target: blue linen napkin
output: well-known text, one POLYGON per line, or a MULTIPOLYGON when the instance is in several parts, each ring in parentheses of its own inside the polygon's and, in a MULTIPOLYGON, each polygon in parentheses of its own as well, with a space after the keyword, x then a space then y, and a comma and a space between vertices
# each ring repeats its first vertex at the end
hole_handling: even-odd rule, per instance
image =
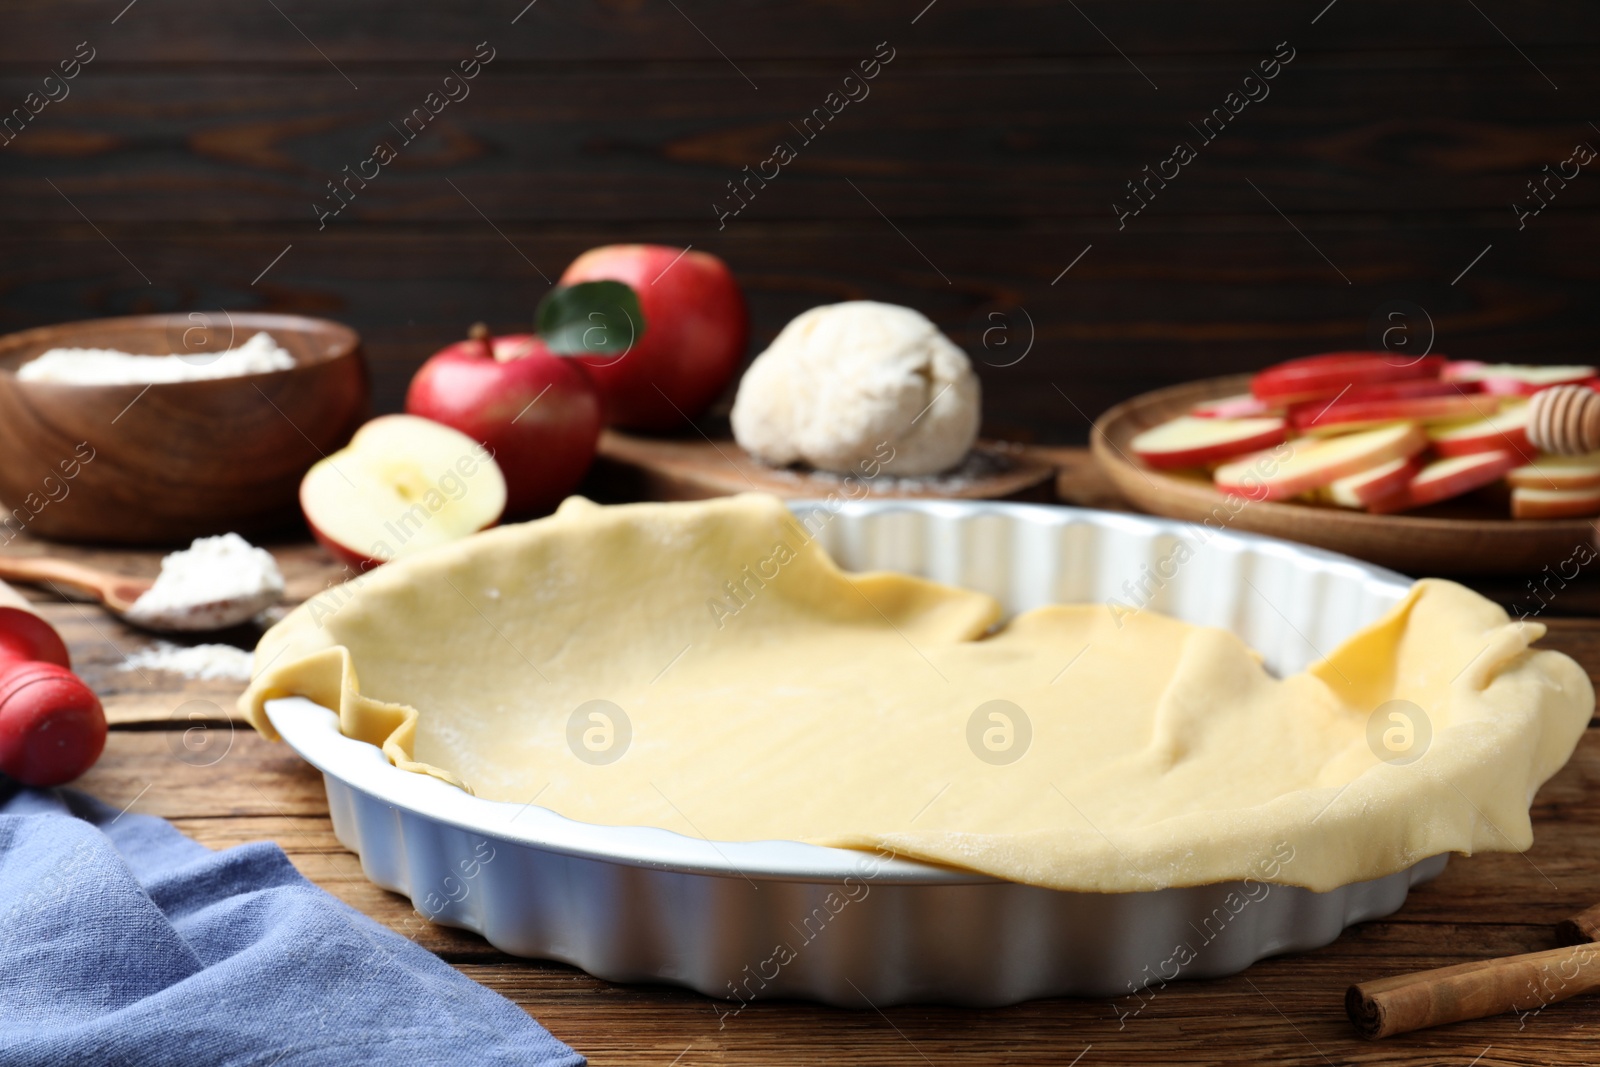
POLYGON ((264 841, 213 853, 160 818, 120 813, 81 792, 0 787, 0 1063, 10 1067, 102 1064, 106 1067, 183 1064, 291 1067, 352 1064, 576 1067, 585 1061, 509 1001, 472 981, 429 953, 306 882, 278 846, 264 841))

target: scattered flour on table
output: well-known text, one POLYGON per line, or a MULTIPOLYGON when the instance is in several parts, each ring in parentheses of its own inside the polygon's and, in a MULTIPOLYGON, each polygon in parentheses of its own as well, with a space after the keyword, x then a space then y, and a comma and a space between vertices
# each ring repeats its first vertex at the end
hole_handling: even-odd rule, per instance
POLYGON ((248 683, 251 675, 252 653, 231 646, 219 644, 204 644, 186 647, 160 641, 154 645, 130 654, 121 666, 122 670, 151 670, 175 673, 194 680, 218 680, 248 683))
POLYGON ((74 385, 102 385, 157 384, 226 378, 290 369, 296 365, 293 356, 265 332, 259 332, 237 347, 216 353, 201 352, 178 355, 139 355, 111 349, 73 348, 52 348, 18 368, 18 380, 74 385))

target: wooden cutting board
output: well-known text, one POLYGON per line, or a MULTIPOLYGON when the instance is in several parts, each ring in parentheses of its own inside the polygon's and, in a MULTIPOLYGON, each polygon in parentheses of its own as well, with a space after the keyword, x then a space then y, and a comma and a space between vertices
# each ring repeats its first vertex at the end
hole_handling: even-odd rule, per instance
POLYGON ((668 501, 703 499, 745 492, 767 492, 785 499, 823 499, 834 493, 852 499, 935 498, 1053 501, 1056 465, 1045 453, 1002 442, 980 441, 966 464, 953 475, 924 478, 894 478, 883 472, 874 478, 849 478, 836 474, 772 468, 754 459, 733 441, 704 438, 648 438, 606 430, 599 441, 598 474, 620 498, 668 501))

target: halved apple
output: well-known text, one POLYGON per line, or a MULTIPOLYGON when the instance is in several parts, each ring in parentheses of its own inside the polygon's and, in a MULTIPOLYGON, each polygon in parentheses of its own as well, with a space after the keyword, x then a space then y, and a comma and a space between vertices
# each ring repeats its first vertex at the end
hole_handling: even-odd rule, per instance
POLYGON ((1600 486, 1588 488, 1574 489, 1547 489, 1516 487, 1512 490, 1512 517, 1518 519, 1548 519, 1592 516, 1600 513, 1600 486))
POLYGON ((1432 427, 1429 431, 1430 440, 1435 451, 1442 456, 1454 456, 1493 451, 1510 450, 1530 459, 1538 453, 1528 440, 1527 431, 1531 407, 1524 403, 1516 403, 1492 415, 1475 419, 1465 423, 1432 427))
POLYGON ((1386 513, 1420 507, 1446 500, 1493 483, 1522 462, 1522 457, 1511 451, 1477 453, 1434 460, 1419 471, 1402 493, 1374 502, 1368 509, 1376 513, 1386 513))
POLYGON ((1341 507, 1362 509, 1405 490, 1422 466, 1415 456, 1392 460, 1333 482, 1326 488, 1326 499, 1341 507))
POLYGON ((1286 432, 1285 420, 1277 417, 1233 419, 1199 417, 1185 414, 1135 436, 1130 445, 1133 454, 1150 466, 1163 469, 1201 466, 1271 446, 1284 440, 1286 432))
POLYGON ((1278 450, 1279 455, 1269 454, 1245 457, 1217 468, 1213 479, 1220 490, 1254 500, 1282 500, 1331 484, 1340 479, 1397 459, 1409 458, 1426 448, 1426 435, 1419 425, 1399 423, 1371 430, 1325 439, 1298 439, 1278 450))
POLYGON ((1446 380, 1465 382, 1481 382, 1486 392, 1498 395, 1529 395, 1555 385, 1581 383, 1596 376, 1597 368, 1589 365, 1541 365, 1491 364, 1472 361, 1459 361, 1447 365, 1441 373, 1446 380))
POLYGON ((504 511, 508 493, 503 475, 493 457, 475 440, 450 427, 413 415, 385 415, 364 424, 344 449, 320 460, 307 473, 300 487, 301 508, 314 536, 334 556, 359 570, 459 539, 495 524, 504 511))
POLYGON ((1531 463, 1515 468, 1506 475, 1507 482, 1515 488, 1562 490, 1575 490, 1600 488, 1600 452, 1586 455, 1573 456, 1541 455, 1531 463))

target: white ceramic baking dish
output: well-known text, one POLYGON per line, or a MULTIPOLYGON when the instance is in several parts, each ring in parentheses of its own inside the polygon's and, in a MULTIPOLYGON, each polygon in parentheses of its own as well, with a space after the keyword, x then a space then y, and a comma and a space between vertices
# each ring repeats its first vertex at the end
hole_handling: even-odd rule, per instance
MULTIPOLYGON (((751 998, 798 997, 854 1007, 912 1002, 995 1005, 1054 995, 1116 996, 1168 980, 1234 974, 1261 957, 1327 945, 1349 925, 1396 911, 1412 885, 1439 874, 1448 857, 1436 856, 1394 875, 1319 893, 1264 880, 1121 894, 1064 893, 873 854, 787 842, 708 842, 661 829, 580 824, 541 807, 480 799, 430 777, 400 771, 373 746, 341 736, 333 712, 296 697, 269 702, 266 712, 287 743, 324 774, 335 831, 375 883, 405 895, 433 921, 473 930, 510 954, 566 961, 608 981, 677 983, 726 1000, 730 1014, 751 998)), ((926 501, 792 504, 842 567, 899 570, 991 593, 1012 613, 1054 602, 1117 602, 1232 630, 1261 652, 1275 674, 1298 671, 1400 599, 1411 583, 1400 575, 1330 553, 1277 540, 1142 516, 1026 504, 926 501)))

